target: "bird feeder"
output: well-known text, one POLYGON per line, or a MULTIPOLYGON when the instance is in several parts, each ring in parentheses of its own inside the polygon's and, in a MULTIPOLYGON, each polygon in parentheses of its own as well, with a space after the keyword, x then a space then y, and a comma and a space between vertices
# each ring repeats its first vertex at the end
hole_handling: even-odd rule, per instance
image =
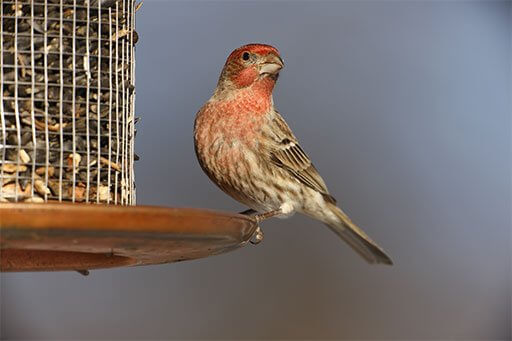
POLYGON ((246 243, 257 228, 250 218, 216 212, 140 207, 134 207, 136 200, 134 165, 135 115, 135 44, 138 38, 135 28, 135 14, 137 7, 134 0, 3 0, 0 4, 0 217, 2 259, 1 270, 48 270, 85 269, 124 265, 152 264, 201 257, 235 248, 246 243), (153 244, 160 234, 168 242, 153 244))
POLYGON ((0 58, 2 87, 0 95, 1 121, 1 144, 0 196, 3 201, 24 202, 70 201, 130 205, 135 203, 134 172, 134 84, 134 24, 133 1, 82 1, 76 0, 56 1, 19 1, 2 1, 0 36, 3 53, 0 58))

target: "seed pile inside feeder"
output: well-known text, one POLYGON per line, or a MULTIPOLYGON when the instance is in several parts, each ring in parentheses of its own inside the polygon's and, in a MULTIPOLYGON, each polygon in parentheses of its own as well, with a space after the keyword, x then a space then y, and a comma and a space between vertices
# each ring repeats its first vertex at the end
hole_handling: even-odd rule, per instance
POLYGON ((0 102, 0 201, 42 201, 57 200, 131 204, 135 201, 133 172, 134 106, 134 44, 138 38, 133 28, 134 0, 64 0, 2 1, 1 6, 0 102))

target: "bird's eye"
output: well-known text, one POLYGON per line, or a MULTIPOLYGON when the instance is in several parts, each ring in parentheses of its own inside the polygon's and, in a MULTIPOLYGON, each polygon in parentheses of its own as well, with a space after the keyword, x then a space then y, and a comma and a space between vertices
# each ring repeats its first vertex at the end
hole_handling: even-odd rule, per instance
POLYGON ((245 62, 246 61, 250 59, 250 55, 249 52, 244 52, 242 56, 242 58, 245 62))

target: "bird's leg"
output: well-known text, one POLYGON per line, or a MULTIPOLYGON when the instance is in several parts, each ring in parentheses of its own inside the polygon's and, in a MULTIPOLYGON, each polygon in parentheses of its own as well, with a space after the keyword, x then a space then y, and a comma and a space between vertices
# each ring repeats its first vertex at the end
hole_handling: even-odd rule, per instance
POLYGON ((247 210, 240 212, 239 213, 239 214, 246 215, 255 215, 253 214, 257 213, 257 211, 252 209, 247 209, 247 210))
POLYGON ((254 216, 256 220, 258 223, 262 221, 275 216, 283 214, 282 209, 276 209, 278 210, 269 211, 264 213, 258 214, 254 216))
MULTIPOLYGON (((294 210, 293 205, 287 203, 283 203, 279 209, 266 212, 259 214, 255 214, 254 217, 257 224, 266 219, 276 216, 280 215, 285 217, 293 214, 294 210)), ((253 244, 257 244, 262 241, 264 236, 262 231, 260 227, 258 226, 255 232, 250 241, 253 244)), ((244 212, 251 211, 249 210, 244 212)))
POLYGON ((254 217, 258 223, 262 221, 275 216, 288 217, 292 215, 295 211, 294 206, 288 202, 284 202, 278 209, 266 212, 260 214, 256 214, 254 217))

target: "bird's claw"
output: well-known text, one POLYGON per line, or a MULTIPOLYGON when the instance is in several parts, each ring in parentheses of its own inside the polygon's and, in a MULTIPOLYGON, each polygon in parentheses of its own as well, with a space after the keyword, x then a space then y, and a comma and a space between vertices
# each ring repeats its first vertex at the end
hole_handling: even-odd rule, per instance
POLYGON ((254 245, 258 244, 263 241, 264 237, 264 235, 260 227, 258 226, 255 232, 251 238, 250 241, 250 243, 254 245))

